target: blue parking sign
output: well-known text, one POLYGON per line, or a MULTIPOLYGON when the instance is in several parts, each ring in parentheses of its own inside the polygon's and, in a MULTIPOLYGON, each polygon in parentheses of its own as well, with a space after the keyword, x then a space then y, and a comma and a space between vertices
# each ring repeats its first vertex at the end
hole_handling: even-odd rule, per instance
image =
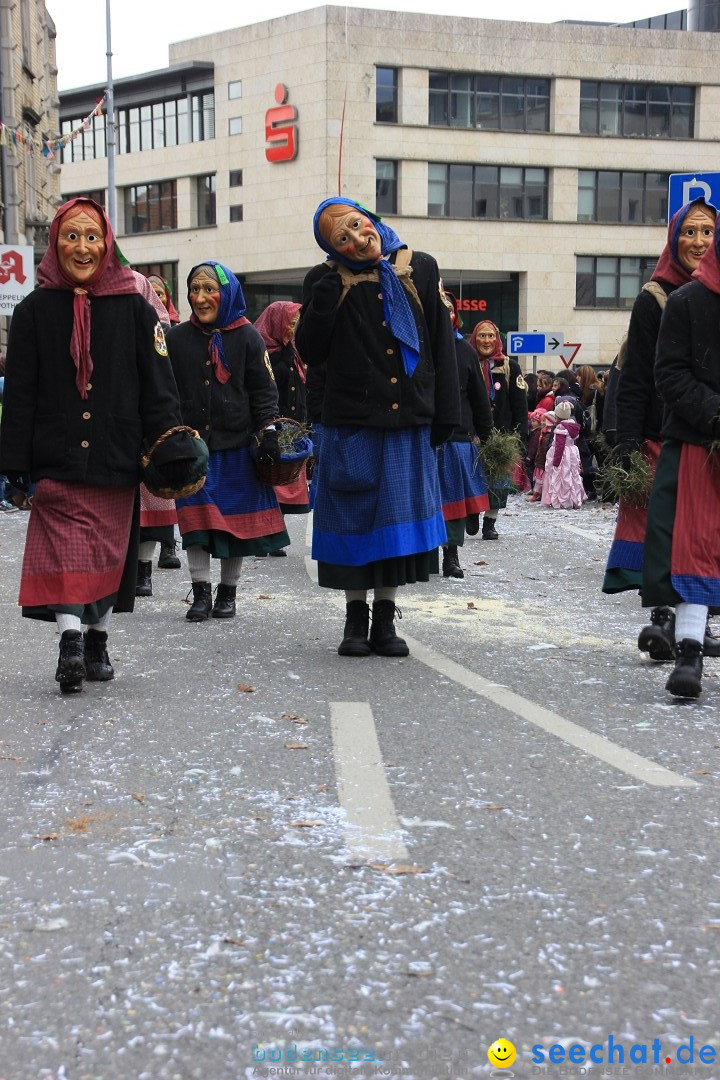
POLYGON ((699 173, 671 174, 669 178, 668 205, 668 221, 681 208, 696 199, 702 197, 716 208, 720 208, 720 171, 711 173, 699 173))

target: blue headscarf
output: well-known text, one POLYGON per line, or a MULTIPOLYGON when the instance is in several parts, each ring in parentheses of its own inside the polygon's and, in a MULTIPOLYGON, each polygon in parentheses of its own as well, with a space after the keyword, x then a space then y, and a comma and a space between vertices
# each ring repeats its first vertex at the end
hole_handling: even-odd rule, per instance
POLYGON ((411 378, 419 360, 419 340, 416 323, 406 293, 392 266, 385 257, 401 248, 407 247, 390 227, 383 223, 379 217, 358 203, 348 198, 332 197, 321 202, 314 215, 313 224, 315 238, 319 246, 334 260, 354 270, 363 270, 378 267, 385 318, 392 335, 399 341, 405 372, 411 378), (319 217, 329 205, 344 205, 356 209, 372 220, 380 238, 383 258, 377 264, 372 260, 364 263, 343 256, 333 249, 323 238, 319 229, 319 217))
POLYGON ((192 314, 189 321, 210 335, 208 350, 212 360, 214 373, 219 382, 223 384, 229 380, 231 372, 224 354, 222 335, 223 331, 234 329, 249 322, 244 316, 246 305, 239 280, 229 268, 215 261, 207 261, 193 266, 187 278, 188 298, 191 283, 196 274, 201 270, 217 280, 220 289, 221 299, 216 322, 209 327, 202 323, 192 314))

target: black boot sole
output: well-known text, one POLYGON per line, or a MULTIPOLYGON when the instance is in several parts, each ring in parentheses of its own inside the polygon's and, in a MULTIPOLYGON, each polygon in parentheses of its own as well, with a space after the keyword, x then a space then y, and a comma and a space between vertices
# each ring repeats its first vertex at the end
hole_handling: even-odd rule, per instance
POLYGON ((236 610, 224 612, 213 610, 210 617, 217 619, 228 619, 236 617, 236 610))
POLYGON ((341 643, 337 651, 339 656, 358 657, 365 657, 370 655, 372 650, 368 642, 352 642, 346 645, 341 643))
POLYGON ((654 662, 663 663, 672 661, 674 657, 672 644, 659 627, 651 626, 642 630, 639 635, 637 644, 640 651, 647 653, 654 662))
POLYGON ((82 691, 83 679, 66 680, 58 680, 60 685, 60 690, 62 694, 74 694, 82 691))

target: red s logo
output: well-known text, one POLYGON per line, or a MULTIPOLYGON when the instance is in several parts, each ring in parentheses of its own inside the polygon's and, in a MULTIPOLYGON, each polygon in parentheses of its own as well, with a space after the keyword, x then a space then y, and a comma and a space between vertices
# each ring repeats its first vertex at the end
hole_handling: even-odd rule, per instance
POLYGON ((274 163, 293 160, 297 154, 298 133, 294 122, 298 116, 296 108, 286 103, 289 89, 281 83, 275 87, 275 98, 279 105, 266 111, 265 124, 266 147, 265 152, 267 161, 274 163))

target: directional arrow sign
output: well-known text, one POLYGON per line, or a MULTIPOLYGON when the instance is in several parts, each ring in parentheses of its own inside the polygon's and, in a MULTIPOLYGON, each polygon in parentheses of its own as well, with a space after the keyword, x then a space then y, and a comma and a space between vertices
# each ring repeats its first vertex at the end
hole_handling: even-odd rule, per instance
POLYGON ((521 332, 511 332, 506 336, 509 355, 533 354, 538 355, 560 355, 564 341, 564 336, 562 332, 525 333, 521 332))

